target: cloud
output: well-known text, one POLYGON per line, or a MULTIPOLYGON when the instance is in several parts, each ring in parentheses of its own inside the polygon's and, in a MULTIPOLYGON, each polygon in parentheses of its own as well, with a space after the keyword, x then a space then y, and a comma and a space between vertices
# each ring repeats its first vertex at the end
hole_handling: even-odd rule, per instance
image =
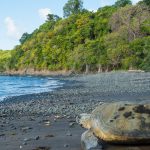
POLYGON ((42 8, 38 10, 39 15, 41 19, 46 20, 47 19, 47 15, 50 14, 51 14, 51 10, 48 8, 42 8))
POLYGON ((14 21, 11 17, 6 17, 4 21, 5 25, 6 25, 7 33, 8 36, 15 39, 19 39, 20 35, 20 34, 16 25, 14 21))

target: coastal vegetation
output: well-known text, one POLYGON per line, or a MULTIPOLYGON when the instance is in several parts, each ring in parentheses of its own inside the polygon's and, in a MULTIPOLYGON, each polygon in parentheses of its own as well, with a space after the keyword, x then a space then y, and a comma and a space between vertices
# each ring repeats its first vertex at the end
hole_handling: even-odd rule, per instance
POLYGON ((4 50, 0 50, 0 72, 2 72, 6 70, 6 69, 10 69, 8 67, 8 63, 11 57, 11 52, 8 50, 2 51, 4 50))
POLYGON ((40 26, 39 28, 34 30, 31 34, 27 33, 23 34, 20 40, 20 45, 15 46, 14 50, 8 51, 0 51, 0 71, 12 70, 16 71, 26 69, 32 69, 36 71, 47 70, 53 71, 62 70, 69 70, 77 72, 84 72, 88 73, 89 71, 98 72, 125 69, 140 69, 150 71, 150 7, 149 0, 144 0, 133 6, 130 0, 118 0, 113 6, 106 6, 95 11, 90 11, 83 8, 83 0, 68 0, 68 1, 63 8, 64 14, 64 19, 54 14, 49 14, 45 23, 40 26))

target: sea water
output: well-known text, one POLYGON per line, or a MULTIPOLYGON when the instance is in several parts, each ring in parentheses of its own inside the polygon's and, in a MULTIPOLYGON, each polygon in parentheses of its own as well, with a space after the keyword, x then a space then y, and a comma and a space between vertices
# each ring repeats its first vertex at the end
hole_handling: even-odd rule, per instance
POLYGON ((0 76, 0 101, 5 100, 3 99, 8 97, 15 96, 30 94, 45 92, 53 91, 55 89, 63 86, 64 83, 61 81, 57 79, 48 77, 42 77, 24 76, 0 76))

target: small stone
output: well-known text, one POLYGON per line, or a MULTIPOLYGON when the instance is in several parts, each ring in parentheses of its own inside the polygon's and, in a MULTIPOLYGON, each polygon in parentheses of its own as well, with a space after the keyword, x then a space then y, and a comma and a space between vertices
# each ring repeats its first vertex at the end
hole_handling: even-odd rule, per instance
POLYGON ((25 131, 33 128, 30 127, 24 127, 23 126, 22 131, 25 131))
POLYGON ((40 137, 38 136, 34 137, 26 138, 24 140, 25 142, 33 140, 39 140, 40 137))
POLYGON ((27 143, 25 142, 23 142, 23 145, 27 145, 27 143))
POLYGON ((72 117, 68 116, 67 115, 67 119, 70 119, 72 117))
POLYGON ((57 119, 61 119, 62 117, 58 115, 56 115, 55 118, 57 119))
POLYGON ((66 148, 70 146, 68 144, 64 144, 65 149, 66 148))
POLYGON ((31 138, 24 138, 25 143, 26 142, 31 140, 31 138))
POLYGON ((38 147, 32 150, 50 150, 52 148, 48 147, 40 147, 42 146, 38 147))
POLYGON ((47 138, 55 137, 54 136, 53 134, 49 134, 49 135, 44 136, 47 138))
POLYGON ((75 122, 71 122, 70 124, 69 122, 69 126, 70 128, 74 126, 75 124, 75 122))
POLYGON ((71 132, 69 131, 65 134, 68 136, 72 136, 71 132))
POLYGON ((7 114, 1 114, 0 117, 4 117, 3 118, 7 117, 7 114))
POLYGON ((19 148, 22 149, 23 147, 22 148, 21 144, 19 148))
POLYGON ((0 134, 0 137, 5 136, 5 134, 0 134))
POLYGON ((10 134, 13 135, 13 136, 17 134, 14 132, 10 134))
POLYGON ((50 121, 46 121, 48 122, 44 122, 46 126, 50 126, 51 125, 50 121))
POLYGON ((28 119, 31 121, 35 121, 35 119, 31 117, 31 118, 28 119))
POLYGON ((115 118, 113 119, 117 119, 119 116, 119 115, 117 115, 113 117, 115 118))
POLYGON ((39 140, 41 138, 38 136, 34 138, 36 139, 34 140, 39 140))
POLYGON ((110 122, 111 122, 115 121, 111 119, 110 122))

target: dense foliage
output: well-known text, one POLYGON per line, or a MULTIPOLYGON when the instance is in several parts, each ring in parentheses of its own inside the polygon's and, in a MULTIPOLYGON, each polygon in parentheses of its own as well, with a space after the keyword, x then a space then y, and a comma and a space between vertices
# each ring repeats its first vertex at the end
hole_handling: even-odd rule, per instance
POLYGON ((64 13, 64 17, 67 17, 73 14, 76 14, 82 11, 83 5, 83 1, 81 0, 68 0, 68 1, 63 8, 64 13))
MULTIPOLYGON (((47 21, 32 33, 30 34, 24 33, 20 40, 21 44, 15 47, 15 49, 11 51, 11 58, 7 57, 7 64, 7 69, 14 70, 30 69, 39 70, 52 70, 50 71, 59 70, 69 70, 88 73, 90 71, 106 71, 122 69, 139 69, 150 70, 150 11, 149 7, 144 3, 139 3, 134 6, 130 4, 130 0, 120 0, 115 3, 124 4, 119 7, 114 5, 101 8, 99 8, 97 12, 92 12, 81 8, 82 4, 82 1, 69 0, 67 4, 64 6, 65 16, 66 18, 63 19, 55 15, 49 14, 47 21), (68 5, 72 2, 80 2, 80 5, 72 8, 68 5), (126 5, 126 1, 130 5, 126 5)), ((0 63, 4 70, 6 67, 3 63, 0 63)), ((0 56, 1 59, 1 53, 0 56)))
POLYGON ((131 5, 133 3, 129 0, 117 0, 115 4, 116 7, 125 7, 127 5, 131 5))
POLYGON ((144 3, 149 6, 150 6, 150 0, 144 0, 144 3))
POLYGON ((7 68, 8 70, 7 66, 8 68, 8 62, 11 56, 10 53, 10 51, 5 51, 7 50, 4 51, 0 50, 0 72, 2 72, 6 70, 7 68))

